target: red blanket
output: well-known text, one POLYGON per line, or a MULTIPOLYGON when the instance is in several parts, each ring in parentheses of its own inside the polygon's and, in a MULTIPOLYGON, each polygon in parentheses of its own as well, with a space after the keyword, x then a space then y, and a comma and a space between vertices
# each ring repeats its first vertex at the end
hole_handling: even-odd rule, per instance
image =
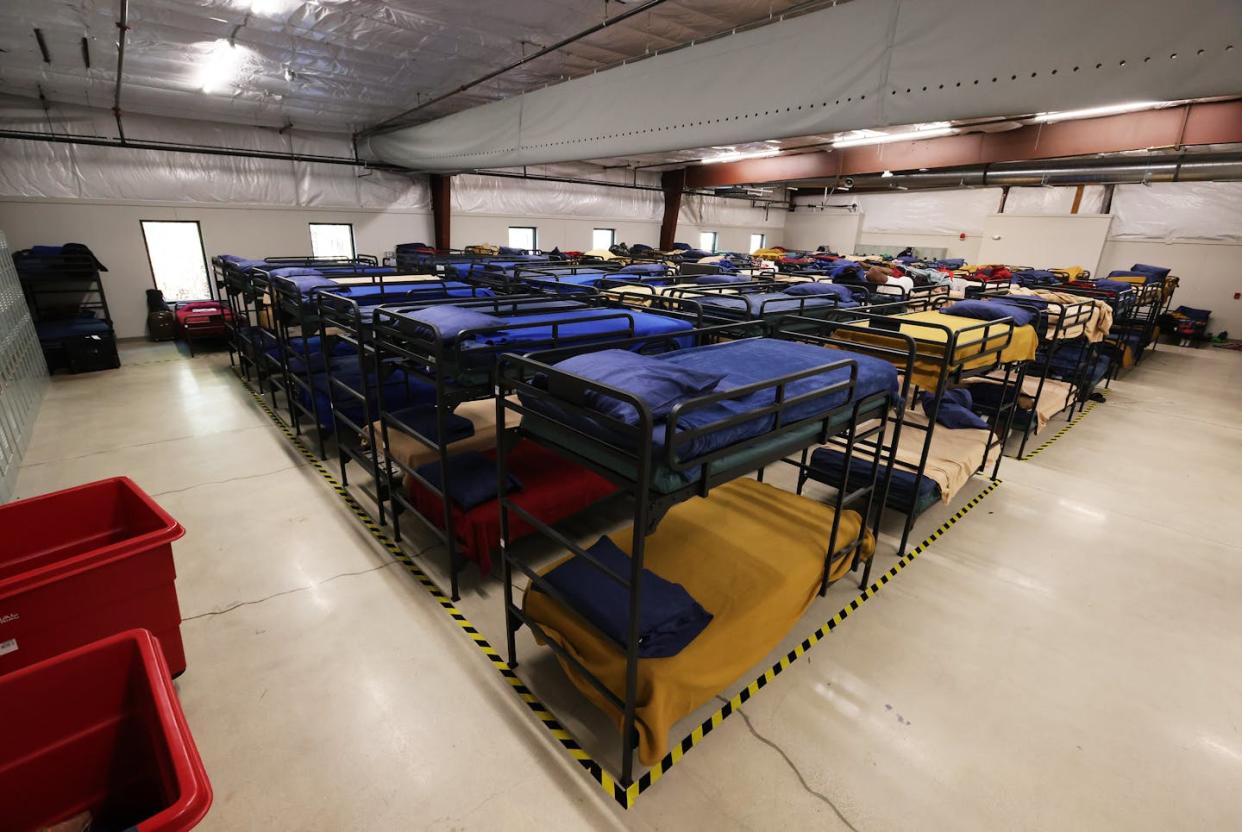
MULTIPOLYGON (((521 440, 507 456, 509 472, 518 479, 522 488, 509 494, 512 502, 549 525, 558 522, 588 507, 616 491, 615 485, 591 471, 569 462, 555 453, 529 440, 521 440)), ((499 501, 492 500, 465 511, 453 506, 453 529, 462 556, 476 562, 482 575, 491 572, 491 553, 498 548, 500 536, 499 501)), ((407 478, 409 496, 420 513, 442 528, 443 506, 440 498, 412 478, 407 478)), ((535 532, 531 525, 513 511, 509 513, 510 540, 515 541, 535 532)), ((495 449, 483 453, 490 458, 495 459, 495 449)))

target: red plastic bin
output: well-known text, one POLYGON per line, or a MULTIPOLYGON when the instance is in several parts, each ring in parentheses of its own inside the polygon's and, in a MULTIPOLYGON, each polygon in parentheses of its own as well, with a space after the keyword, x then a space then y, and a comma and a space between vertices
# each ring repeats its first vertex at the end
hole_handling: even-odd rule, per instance
POLYGON ((210 784, 179 704, 163 654, 151 632, 138 629, 113 635, 0 677, 0 712, 4 719, 3 740, 0 744, 0 826, 5 830, 36 830, 90 811, 94 828, 136 829, 140 832, 171 832, 192 829, 206 814, 213 800, 210 784))
POLYGON ((185 530, 127 477, 116 477, 0 506, 0 675, 111 634, 138 627, 150 630, 160 641, 171 673, 178 676, 187 666, 182 642, 171 543, 182 536, 185 530))

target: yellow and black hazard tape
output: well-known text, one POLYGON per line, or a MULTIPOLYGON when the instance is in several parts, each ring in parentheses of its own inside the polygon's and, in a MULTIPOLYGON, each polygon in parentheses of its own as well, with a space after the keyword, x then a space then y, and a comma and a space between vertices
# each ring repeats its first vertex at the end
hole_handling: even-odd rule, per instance
POLYGON ((483 654, 520 699, 534 714, 563 749, 624 809, 630 809, 642 793, 651 787, 707 735, 782 672, 839 626, 1000 485, 1001 480, 992 480, 986 488, 965 504, 930 535, 916 546, 847 605, 678 742, 664 758, 626 788, 584 750, 572 734, 521 680, 500 654, 436 584, 399 545, 389 538, 366 510, 249 384, 243 382, 259 407, 268 416, 308 463, 342 499, 376 541, 420 583, 483 654))
MULTIPOLYGON (((1099 402, 1091 401, 1072 419, 1058 430, 1054 434, 1025 456, 1021 457, 1020 461, 1029 460, 1048 448, 1067 433, 1095 409, 1099 402)), ((1106 395, 1102 389, 1100 395, 1106 395)))

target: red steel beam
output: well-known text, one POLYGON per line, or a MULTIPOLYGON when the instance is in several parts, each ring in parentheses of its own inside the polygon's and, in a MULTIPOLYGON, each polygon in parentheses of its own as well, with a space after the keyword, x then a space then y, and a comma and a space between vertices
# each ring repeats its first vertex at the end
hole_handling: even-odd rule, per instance
POLYGON ((430 174, 429 179, 433 218, 434 248, 442 250, 447 250, 451 248, 451 181, 452 177, 448 175, 430 174))
POLYGON ((660 232, 659 248, 662 252, 671 250, 676 239, 677 227, 683 190, 685 186, 685 169, 677 169, 664 172, 662 176, 662 184, 664 200, 663 217, 660 232))
POLYGON ((691 188, 779 182, 923 168, 933 169, 1012 161, 1021 161, 1205 144, 1242 142, 1242 100, 1202 103, 1090 119, 1031 125, 996 133, 970 133, 918 141, 895 142, 845 149, 687 167, 685 185, 691 188))

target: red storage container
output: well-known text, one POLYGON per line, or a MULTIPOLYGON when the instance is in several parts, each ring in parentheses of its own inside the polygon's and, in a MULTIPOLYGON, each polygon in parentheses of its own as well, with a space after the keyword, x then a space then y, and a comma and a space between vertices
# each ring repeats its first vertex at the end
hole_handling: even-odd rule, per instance
POLYGON ((181 636, 171 543, 183 535, 185 530, 127 477, 116 477, 0 506, 0 675, 114 633, 138 627, 148 629, 160 639, 168 665, 174 675, 184 672, 186 664, 181 636))
POLYGON ((0 754, 0 828, 19 831, 40 829, 89 811, 95 828, 166 832, 191 829, 205 816, 212 800, 210 784, 176 696, 161 649, 149 631, 131 629, 28 666, 0 678, 0 717, 4 722, 0 754))

